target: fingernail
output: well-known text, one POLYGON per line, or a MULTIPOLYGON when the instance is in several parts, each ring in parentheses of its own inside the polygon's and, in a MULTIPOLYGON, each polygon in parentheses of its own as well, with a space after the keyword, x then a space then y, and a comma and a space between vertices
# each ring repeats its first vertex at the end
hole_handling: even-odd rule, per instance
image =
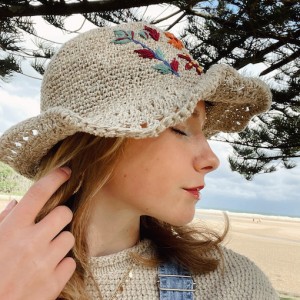
POLYGON ((71 173, 71 169, 69 167, 63 166, 65 167, 61 167, 60 170, 61 170, 67 174, 69 177, 71 173))
POLYGON ((14 199, 10 201, 7 205, 4 210, 6 210, 7 211, 12 209, 18 202, 14 199))

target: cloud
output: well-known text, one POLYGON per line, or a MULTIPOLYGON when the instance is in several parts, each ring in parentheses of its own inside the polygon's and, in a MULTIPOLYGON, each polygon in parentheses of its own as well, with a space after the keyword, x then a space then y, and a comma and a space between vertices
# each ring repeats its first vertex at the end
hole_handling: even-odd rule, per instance
MULTIPOLYGON (((41 80, 36 79, 28 77, 22 74, 15 73, 9 82, 0 82, 0 92, 1 92, 5 91, 11 95, 13 95, 23 97, 23 96, 30 97, 36 97, 38 96, 40 92, 41 80)), ((29 74, 34 76, 41 77, 30 67, 28 62, 24 62, 22 65, 23 70, 25 74, 29 74)), ((0 94, 0 99, 4 99, 3 98, 5 95, 0 94)))
POLYGON ((39 96, 37 95, 32 97, 26 96, 15 95, 8 91, 4 90, 0 90, 0 134, 2 133, 10 127, 23 120, 36 115, 39 113, 39 96))

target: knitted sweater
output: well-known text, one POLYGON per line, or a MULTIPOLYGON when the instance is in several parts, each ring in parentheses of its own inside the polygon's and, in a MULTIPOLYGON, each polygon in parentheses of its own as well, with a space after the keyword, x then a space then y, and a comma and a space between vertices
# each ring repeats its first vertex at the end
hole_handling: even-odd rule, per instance
MULTIPOLYGON (((196 283, 195 299, 208 300, 274 300, 279 298, 265 274, 251 261, 243 255, 238 254, 231 250, 223 247, 224 259, 225 265, 224 276, 222 276, 220 267, 206 275, 196 275, 192 277, 196 283)), ((110 299, 120 281, 128 271, 132 265, 132 260, 130 257, 130 252, 141 254, 145 257, 153 256, 155 253, 150 241, 144 240, 137 245, 129 249, 124 250, 118 253, 101 257, 91 257, 90 261, 92 272, 99 287, 102 295, 104 299, 110 299)), ((127 278, 122 290, 115 299, 131 300, 135 299, 140 300, 150 300, 159 299, 159 292, 157 282, 157 268, 153 267, 146 267, 139 264, 134 266, 130 277, 127 278)), ((90 282, 87 287, 92 299, 101 299, 95 289, 90 282)))

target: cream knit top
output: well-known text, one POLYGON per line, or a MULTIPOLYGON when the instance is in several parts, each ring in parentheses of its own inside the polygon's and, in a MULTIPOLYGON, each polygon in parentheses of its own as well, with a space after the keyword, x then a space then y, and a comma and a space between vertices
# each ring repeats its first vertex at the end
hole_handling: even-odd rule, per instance
MULTIPOLYGON (((222 276, 220 268, 206 275, 196 275, 192 277, 196 283, 196 290, 194 295, 194 299, 198 300, 212 300, 216 299, 225 300, 278 300, 279 297, 266 276, 254 263, 244 256, 236 253, 229 249, 223 247, 224 259, 225 265, 224 276, 222 276)), ((155 253, 150 241, 145 239, 135 246, 117 253, 101 257, 91 257, 90 260, 92 271, 103 296, 104 300, 110 299, 114 291, 122 278, 128 271, 132 265, 132 259, 129 252, 141 254, 145 257, 153 256, 155 253)), ((131 300, 135 299, 140 300, 159 300, 159 292, 157 284, 157 268, 153 267, 146 267, 139 264, 134 266, 131 276, 127 278, 126 284, 123 287, 123 291, 119 293, 116 299, 131 300)), ((91 299, 101 299, 92 284, 88 284, 87 288, 91 295, 91 299)))

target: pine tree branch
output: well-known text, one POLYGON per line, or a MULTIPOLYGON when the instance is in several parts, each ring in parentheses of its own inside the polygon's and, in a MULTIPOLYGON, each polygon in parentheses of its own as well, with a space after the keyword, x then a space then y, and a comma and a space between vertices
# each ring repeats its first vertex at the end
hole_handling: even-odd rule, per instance
POLYGON ((262 115, 257 115, 256 117, 265 125, 268 127, 270 125, 263 119, 262 115))
POLYGON ((281 159, 294 158, 299 158, 300 156, 300 155, 286 155, 288 156, 282 155, 278 155, 280 156, 275 156, 261 157, 257 157, 243 158, 245 161, 250 160, 256 160, 257 164, 258 162, 259 161, 268 161, 266 162, 273 160, 281 159))
POLYGON ((269 38, 274 39, 280 41, 284 43, 289 43, 293 44, 300 45, 300 41, 293 35, 281 35, 277 33, 273 32, 266 31, 262 29, 257 28, 253 28, 251 22, 245 23, 242 25, 238 25, 237 23, 226 20, 216 16, 201 12, 193 10, 193 9, 188 8, 186 9, 188 14, 204 18, 205 19, 212 20, 221 25, 231 29, 235 31, 235 32, 239 31, 241 33, 246 32, 251 33, 251 32, 255 33, 255 37, 258 38, 269 38))
POLYGON ((298 58, 299 58, 300 54, 300 49, 297 51, 296 51, 292 54, 284 59, 281 60, 277 63, 273 64, 268 68, 262 72, 261 72, 259 76, 265 75, 281 67, 298 58))
MULTIPOLYGON (((7 53, 11 55, 20 57, 25 58, 35 58, 35 56, 28 54, 23 55, 23 54, 18 53, 10 51, 4 51, 7 53)), ((25 53, 24 51, 23 53, 25 53)))
POLYGON ((169 30, 174 26, 180 22, 180 20, 181 20, 186 16, 186 12, 184 12, 181 16, 176 19, 172 24, 168 26, 166 30, 168 31, 169 30))
POLYGON ((225 21, 220 18, 215 17, 210 14, 201 12, 199 11, 194 10, 191 8, 189 8, 188 11, 189 14, 196 16, 201 17, 205 19, 210 19, 220 22, 222 21, 223 22, 225 21))
POLYGON ((242 146, 247 147, 258 149, 276 150, 277 149, 287 149, 296 148, 300 147, 300 144, 281 144, 274 146, 266 146, 250 144, 246 143, 247 142, 230 141, 226 139, 224 140, 222 140, 215 138, 214 137, 213 141, 223 142, 224 143, 228 143, 232 145, 238 145, 242 146))
MULTIPOLYGON (((277 41, 277 42, 263 49, 264 50, 254 52, 253 54, 245 59, 245 57, 238 59, 237 59, 233 65, 233 67, 238 68, 238 69, 243 67, 249 63, 249 61, 252 63, 257 63, 263 61, 265 55, 266 55, 272 52, 285 45, 285 42, 279 41, 277 41)), ((245 48, 242 49, 246 50, 245 48)), ((250 50, 253 51, 253 49, 250 50)))
MULTIPOLYGON (((212 65, 218 62, 218 61, 231 54, 234 49, 241 46, 245 41, 248 37, 247 36, 243 36, 238 40, 233 41, 230 45, 230 46, 225 49, 221 51, 219 51, 218 56, 210 62, 210 65, 212 65)), ((207 43, 213 46, 215 46, 211 44, 213 43, 207 43)), ((243 59, 245 59, 244 57, 243 59)))
MULTIPOLYGON (((57 44, 62 45, 63 43, 58 42, 51 40, 48 39, 44 37, 38 35, 34 33, 31 33, 29 34, 38 38, 54 44, 57 44)), ((23 29, 19 28, 19 30, 24 31, 23 29)))
POLYGON ((182 12, 182 9, 180 9, 171 14, 167 16, 151 22, 151 24, 156 24, 166 20, 172 17, 181 12, 182 12))
MULTIPOLYGON (((24 5, 12 5, 4 7, 0 7, 0 19, 8 18, 13 17, 36 16, 41 15, 64 15, 81 14, 104 11, 111 11, 119 9, 123 9, 151 5, 156 4, 160 4, 163 2, 160 0, 125 0, 121 1, 113 0, 103 0, 101 1, 87 1, 76 3, 66 3, 61 1, 59 2, 54 2, 50 3, 45 1, 39 1, 43 3, 42 5, 32 5, 28 4, 24 5)), ((162 3, 172 3, 175 1, 166 0, 162 3)))
POLYGON ((21 72, 16 72, 22 75, 33 79, 42 80, 42 78, 40 78, 26 74, 21 72))

